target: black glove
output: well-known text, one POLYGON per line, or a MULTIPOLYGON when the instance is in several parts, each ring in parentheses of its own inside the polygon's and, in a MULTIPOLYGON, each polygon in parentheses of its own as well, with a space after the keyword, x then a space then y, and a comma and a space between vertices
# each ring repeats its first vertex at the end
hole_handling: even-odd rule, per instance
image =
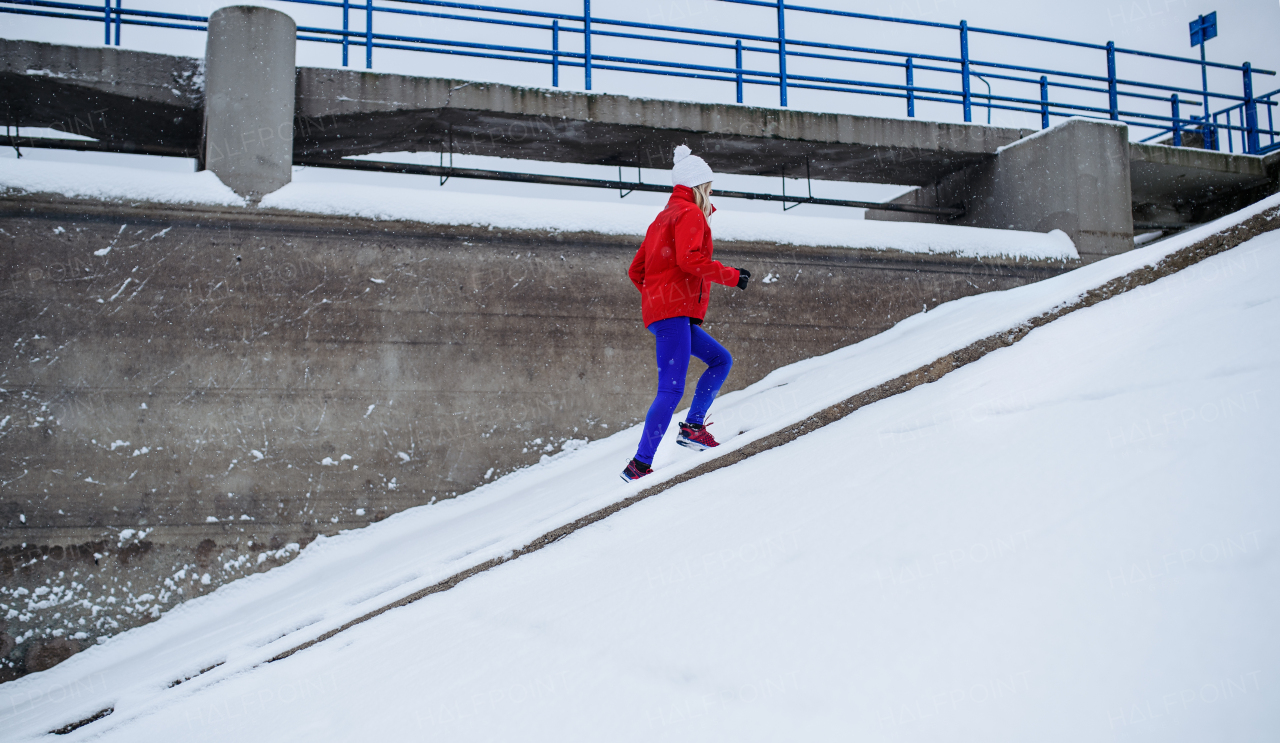
POLYGON ((737 283, 737 287, 742 290, 745 290, 750 279, 750 272, 747 270, 742 268, 738 268, 740 275, 739 279, 737 283))

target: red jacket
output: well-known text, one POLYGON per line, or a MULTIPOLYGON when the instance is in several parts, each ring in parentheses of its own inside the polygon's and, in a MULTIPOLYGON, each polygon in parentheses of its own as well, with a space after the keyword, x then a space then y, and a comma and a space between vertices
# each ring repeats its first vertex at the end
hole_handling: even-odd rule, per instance
POLYGON ((701 320, 706 316, 711 282, 733 287, 739 282, 739 272, 712 259, 713 249, 711 233, 706 219, 694 200, 692 189, 682 185, 675 187, 666 207, 649 227, 643 242, 631 264, 628 274, 642 296, 642 318, 645 326, 664 319, 683 316, 701 320))

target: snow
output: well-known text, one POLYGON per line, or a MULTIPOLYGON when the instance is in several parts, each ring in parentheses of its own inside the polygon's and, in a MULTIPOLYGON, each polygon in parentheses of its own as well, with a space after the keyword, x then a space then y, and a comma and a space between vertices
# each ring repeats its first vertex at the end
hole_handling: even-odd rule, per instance
MULTIPOLYGON (((5 131, 20 139, 29 138, 46 138, 82 141, 97 141, 92 137, 65 131, 60 129, 43 127, 15 127, 11 132, 7 127, 5 131)), ((27 74, 33 74, 33 70, 28 70, 27 74)), ((19 147, 23 146, 19 140, 19 147)))
MULTIPOLYGON (((1089 740, 1147 734, 1154 740, 1195 740, 1230 729, 1234 740, 1261 740, 1277 723, 1269 669, 1277 668, 1274 531, 1274 418, 1280 323, 1280 233, 1273 232, 1167 279, 1039 328, 1015 346, 773 451, 672 489, 535 553, 357 627, 279 663, 264 660, 705 461, 665 440, 650 478, 628 485, 616 478, 639 438, 638 427, 557 454, 456 499, 406 511, 366 528, 316 540, 288 565, 226 585, 42 672, 0 686, 0 725, 18 742, 113 706, 115 713, 76 734, 114 739, 224 739, 247 733, 293 739, 656 739, 863 738, 905 740, 1089 740)), ((711 416, 724 453, 1078 296, 1279 202, 1274 196, 1232 217, 1039 283, 950 302, 854 346, 792 365, 717 401, 711 416)))
POLYGON ((179 173, 83 163, 55 162, 43 160, 2 158, 0 162, 0 191, 11 190, 19 192, 60 194, 67 197, 172 204, 198 204, 224 206, 241 206, 246 203, 210 171, 179 173))
MULTIPOLYGON (((260 206, 315 213, 348 215, 380 220, 400 220, 444 224, 565 232, 587 231, 607 234, 643 236, 657 211, 651 206, 620 203, 583 203, 564 200, 507 196, 496 199, 475 194, 441 192, 426 194, 416 189, 369 186, 351 190, 335 188, 334 184, 294 182, 263 198, 260 206)), ((717 241, 748 240, 793 245, 898 250, 916 253, 946 253, 967 256, 1019 256, 1034 259, 1074 259, 1079 257, 1070 238, 1060 231, 1044 233, 911 223, 848 220, 826 217, 796 217, 781 214, 719 210, 711 220, 712 232, 717 241)))
POLYGON ((1121 129, 1127 134, 1130 128, 1121 122, 1084 117, 1072 117, 1054 123, 1050 127, 1038 130, 1031 134, 1007 145, 997 147, 996 151, 997 155, 1009 149, 1014 148, 1048 135, 1058 129, 1072 122, 1081 121, 1101 125, 1107 125, 1121 129))
MULTIPOLYGON (((444 191, 425 192, 417 188, 331 182, 296 181, 263 198, 259 207, 386 220, 562 232, 591 232, 642 237, 660 206, 444 191)), ((712 218, 713 235, 720 241, 749 240, 782 244, 948 254, 972 257, 998 256, 1058 260, 1079 258, 1071 239, 1059 230, 1047 233, 741 211, 722 209, 712 218)), ((116 166, 0 158, 0 190, 135 202, 180 203, 245 207, 245 202, 208 172, 178 173, 116 166)))
POLYGON ((1135 235, 1134 240, 1135 246, 1139 246, 1152 241, 1158 239, 1164 235, 1164 231, 1151 231, 1138 234, 1135 235))

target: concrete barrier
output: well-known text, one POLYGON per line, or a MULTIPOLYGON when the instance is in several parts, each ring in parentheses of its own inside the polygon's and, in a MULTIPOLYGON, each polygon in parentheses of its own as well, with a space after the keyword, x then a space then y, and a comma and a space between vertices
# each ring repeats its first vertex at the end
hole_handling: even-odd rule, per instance
POLYGON ((966 214, 958 223, 975 226, 1037 231, 1062 230, 1072 238, 1083 261, 1089 262, 1133 249, 1133 226, 1130 186, 1130 164, 1127 126, 1101 121, 1074 118, 1000 150, 994 162, 978 166, 970 177, 965 202, 966 214))
POLYGON ((256 199, 291 182, 295 96, 296 23, 287 15, 273 9, 251 6, 232 6, 217 10, 209 18, 206 52, 206 81, 204 119, 203 164, 238 194, 256 199))
MULTIPOLYGON (((1071 119, 999 149, 994 159, 954 173, 932 185, 909 192, 893 202, 933 206, 963 206, 965 214, 949 223, 993 228, 1041 231, 1060 229, 1072 238, 1083 261, 1089 262, 1133 249, 1133 226, 1129 146, 1125 125, 1084 119, 1071 119)), ((934 222, 940 220, 931 216, 868 210, 867 219, 934 222)))
POLYGON ((196 151, 201 131, 203 90, 201 60, 194 57, 181 57, 107 47, 80 47, 0 38, 0 124, 17 127, 44 127, 105 142, 196 151))

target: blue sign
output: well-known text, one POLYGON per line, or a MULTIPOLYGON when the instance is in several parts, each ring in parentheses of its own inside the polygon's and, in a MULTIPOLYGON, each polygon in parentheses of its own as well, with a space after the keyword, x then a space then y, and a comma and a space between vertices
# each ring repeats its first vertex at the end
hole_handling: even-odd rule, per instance
POLYGON ((1217 33, 1216 16, 1216 11, 1206 15, 1201 16, 1189 23, 1190 31, 1191 46, 1198 46, 1211 39, 1216 37, 1217 33))

